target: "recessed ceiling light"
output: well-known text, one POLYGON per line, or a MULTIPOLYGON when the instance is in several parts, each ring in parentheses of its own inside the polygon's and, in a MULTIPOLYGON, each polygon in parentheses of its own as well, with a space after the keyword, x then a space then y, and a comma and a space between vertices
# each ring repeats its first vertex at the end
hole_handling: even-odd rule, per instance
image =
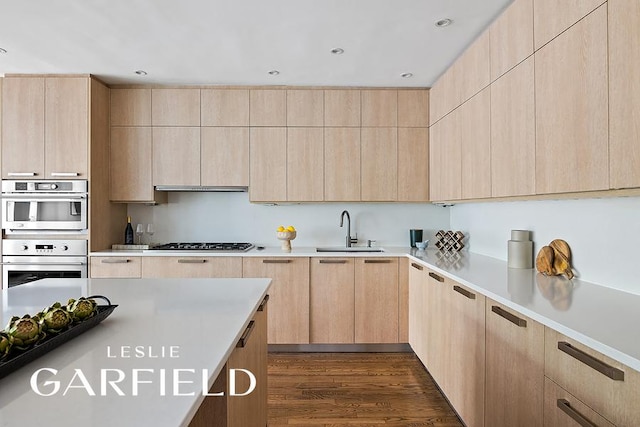
POLYGON ((4 54, 7 53, 7 50, 3 48, 0 48, 0 54, 4 54))
POLYGON ((331 50, 331 53, 334 54, 339 55, 344 53, 344 49, 340 48, 335 48, 331 50))
POLYGON ((135 73, 136 74, 140 76, 146 76, 148 73, 146 71, 142 70, 136 70, 135 73))
POLYGON ((272 70, 268 72, 269 75, 276 76, 280 74, 281 73, 277 70, 272 70))
POLYGON ((410 78, 414 75, 412 73, 406 72, 401 74, 401 77, 406 78, 410 78))
POLYGON ((441 19, 434 24, 438 27, 445 27, 450 25, 453 23, 452 19, 446 18, 445 19, 441 19))

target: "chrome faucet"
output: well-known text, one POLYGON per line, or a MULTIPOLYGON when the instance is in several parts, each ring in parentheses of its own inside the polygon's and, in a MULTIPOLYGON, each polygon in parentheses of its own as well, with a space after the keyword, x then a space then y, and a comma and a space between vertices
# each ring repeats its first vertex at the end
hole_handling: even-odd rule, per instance
POLYGON ((340 220, 340 227, 343 227, 343 221, 346 214, 347 221, 346 240, 345 238, 346 243, 346 247, 351 247, 353 243, 357 243, 357 232, 355 238, 351 238, 350 232, 350 228, 351 222, 350 216, 347 210, 345 210, 341 213, 340 220))

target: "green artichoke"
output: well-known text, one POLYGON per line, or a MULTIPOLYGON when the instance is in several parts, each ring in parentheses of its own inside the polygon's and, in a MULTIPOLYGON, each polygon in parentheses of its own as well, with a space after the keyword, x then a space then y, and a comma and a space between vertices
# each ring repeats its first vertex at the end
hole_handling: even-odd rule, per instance
POLYGON ((56 303, 47 308, 41 313, 39 315, 42 329, 48 332, 58 333, 68 326, 72 320, 71 316, 63 306, 58 301, 56 303))
POLYGON ((40 339, 45 337, 41 327, 39 318, 37 315, 33 317, 26 314, 21 318, 16 316, 12 317, 6 329, 7 334, 13 339, 13 345, 17 348, 23 350, 36 343, 40 339))
POLYGON ((9 354, 11 350, 12 344, 13 346, 13 341, 12 337, 5 332, 4 331, 0 331, 0 360, 9 354))
POLYGON ((96 302, 92 299, 88 299, 84 297, 80 297, 78 300, 70 299, 67 305, 67 310, 71 317, 74 322, 80 322, 87 319, 91 317, 96 313, 97 307, 96 302))

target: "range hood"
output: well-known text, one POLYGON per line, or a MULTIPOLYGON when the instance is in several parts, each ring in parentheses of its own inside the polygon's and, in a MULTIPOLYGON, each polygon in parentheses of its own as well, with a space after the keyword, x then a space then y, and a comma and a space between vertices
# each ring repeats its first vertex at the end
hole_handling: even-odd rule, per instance
POLYGON ((205 186, 163 185, 159 185, 154 187, 157 191, 176 192, 247 192, 249 187, 243 186, 205 186))

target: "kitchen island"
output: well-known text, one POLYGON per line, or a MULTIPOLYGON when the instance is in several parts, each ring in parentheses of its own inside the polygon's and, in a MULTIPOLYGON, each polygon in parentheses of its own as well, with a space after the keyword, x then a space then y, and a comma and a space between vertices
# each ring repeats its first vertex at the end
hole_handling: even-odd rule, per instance
MULTIPOLYGON (((4 290, 0 298, 2 320, 5 325, 12 315, 34 314, 56 301, 63 303, 69 298, 91 295, 103 295, 119 306, 107 319, 92 329, 0 380, 0 426, 48 425, 125 426, 155 425, 171 427, 189 425, 208 392, 225 392, 228 396, 227 390, 210 390, 267 294, 270 284, 270 279, 46 279, 4 290)), ((247 390, 235 390, 239 394, 247 390)))

